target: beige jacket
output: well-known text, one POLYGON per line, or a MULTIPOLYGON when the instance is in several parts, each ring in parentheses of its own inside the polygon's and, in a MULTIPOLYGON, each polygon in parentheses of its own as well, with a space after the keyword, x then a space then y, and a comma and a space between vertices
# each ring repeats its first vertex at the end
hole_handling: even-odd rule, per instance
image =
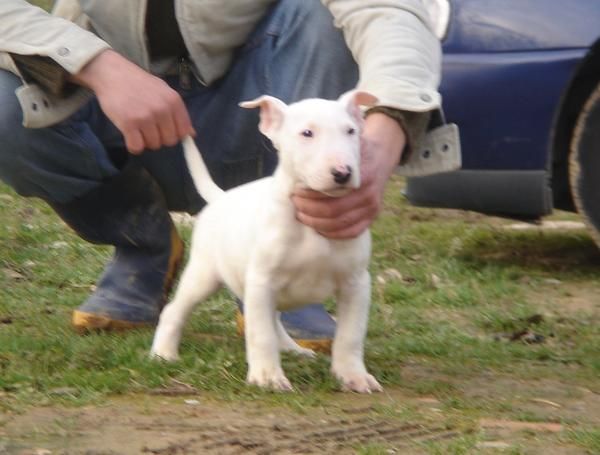
MULTIPOLYGON (((151 65, 144 32, 146 0, 57 0, 51 15, 23 0, 0 0, 0 68, 7 69, 22 77, 24 84, 16 91, 23 109, 24 126, 35 128, 48 126, 63 120, 79 108, 90 95, 83 89, 75 90, 66 97, 57 97, 43 91, 39 85, 26 82, 9 54, 46 56, 50 58, 71 74, 77 73, 100 52, 111 47, 143 68, 156 74, 163 73, 170 62, 161 62, 151 65)), ((409 112, 427 112, 440 109, 441 99, 437 89, 440 81, 441 46, 432 31, 431 20, 426 5, 431 0, 321 0, 330 9, 336 25, 342 29, 348 45, 360 67, 359 87, 378 96, 381 105, 409 112)), ((223 75, 229 66, 234 50, 241 45, 274 0, 246 0, 224 1, 202 0, 175 0, 176 17, 198 76, 202 83, 209 85, 223 75)), ((437 136, 448 136, 444 149, 459 146, 456 133, 437 131, 437 136)), ((451 166, 457 167, 456 158, 451 166)))

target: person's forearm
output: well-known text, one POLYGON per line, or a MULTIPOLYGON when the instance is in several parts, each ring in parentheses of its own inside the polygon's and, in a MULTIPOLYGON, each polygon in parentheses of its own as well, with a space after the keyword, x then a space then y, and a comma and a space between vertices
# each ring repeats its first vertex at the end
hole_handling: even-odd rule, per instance
POLYGON ((379 164, 378 169, 384 173, 383 177, 387 180, 394 170, 400 163, 405 146, 407 142, 407 137, 405 132, 396 120, 382 113, 374 112, 366 118, 363 133, 364 140, 370 142, 373 149, 378 155, 379 164))
POLYGON ((69 76, 70 81, 90 89, 95 92, 100 91, 110 86, 117 74, 124 71, 136 69, 139 68, 116 52, 108 48, 96 56, 89 62, 77 73, 69 76))
POLYGON ((427 111, 423 112, 412 112, 391 108, 384 106, 377 106, 368 110, 366 114, 368 116, 372 115, 376 113, 381 113, 391 118, 397 122, 403 130, 405 134, 405 145, 400 160, 400 164, 404 164, 414 149, 421 143, 429 125, 431 117, 431 112, 427 111))

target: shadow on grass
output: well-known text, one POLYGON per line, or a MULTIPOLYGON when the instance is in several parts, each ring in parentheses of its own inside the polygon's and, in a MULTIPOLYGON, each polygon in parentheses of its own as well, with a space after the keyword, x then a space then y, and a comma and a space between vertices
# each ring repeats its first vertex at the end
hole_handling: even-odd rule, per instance
POLYGON ((600 270, 600 251, 590 237, 585 232, 551 232, 543 231, 519 232, 496 230, 490 230, 471 237, 463 245, 457 257, 476 266, 487 265, 491 263, 504 266, 511 266, 549 273, 559 273, 573 276, 590 275, 597 275, 600 270))

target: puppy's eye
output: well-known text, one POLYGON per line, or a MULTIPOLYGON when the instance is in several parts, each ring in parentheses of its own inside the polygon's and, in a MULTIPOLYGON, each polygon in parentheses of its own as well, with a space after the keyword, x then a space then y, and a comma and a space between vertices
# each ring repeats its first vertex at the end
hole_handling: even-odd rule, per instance
POLYGON ((313 131, 309 129, 306 129, 301 132, 301 135, 308 138, 312 138, 314 135, 313 131))
POLYGON ((355 128, 351 127, 350 126, 347 130, 347 134, 350 135, 354 135, 356 132, 355 128))

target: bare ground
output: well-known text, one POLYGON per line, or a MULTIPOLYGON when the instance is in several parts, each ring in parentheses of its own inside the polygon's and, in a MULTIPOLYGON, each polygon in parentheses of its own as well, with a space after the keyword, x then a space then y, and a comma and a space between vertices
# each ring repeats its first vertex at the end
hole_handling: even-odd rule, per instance
MULTIPOLYGON (((17 416, 5 416, 4 436, 10 435, 2 453, 36 454, 47 453, 92 454, 127 454, 140 453, 163 454, 212 453, 230 454, 241 453, 263 454, 278 453, 352 453, 356 444, 379 443, 392 447, 408 447, 416 442, 456 437, 458 432, 447 428, 440 422, 403 422, 397 419, 385 419, 373 414, 374 404, 397 399, 392 394, 366 398, 353 396, 348 400, 333 400, 330 407, 299 414, 283 409, 268 408, 256 403, 219 403, 196 396, 172 398, 141 396, 133 398, 113 400, 103 406, 72 409, 64 408, 38 408, 17 416)), ((425 401, 428 405, 439 404, 437 400, 425 401)))
MULTIPOLYGON (((367 396, 337 393, 332 395, 318 407, 296 411, 286 407, 269 406, 259 402, 219 402, 199 394, 165 390, 156 392, 174 395, 141 395, 112 399, 99 406, 33 408, 18 414, 5 414, 0 416, 0 454, 40 455, 59 454, 93 455, 108 454, 222 454, 355 453, 358 447, 377 447, 380 453, 428 453, 427 443, 436 443, 440 448, 462 438, 475 437, 477 453, 496 453, 500 450, 519 447, 528 449, 523 453, 574 454, 590 453, 570 442, 565 436, 571 422, 596 428, 600 427, 600 392, 548 380, 520 381, 491 374, 454 385, 466 401, 480 403, 481 411, 466 418, 445 407, 443 401, 429 396, 408 396, 399 389, 388 389, 382 394, 367 396), (514 420, 504 417, 498 405, 516 411, 529 418, 514 420), (486 403, 494 404, 487 410, 486 403)), ((405 379, 417 381, 428 378, 431 374, 421 366, 405 365, 405 379)))

